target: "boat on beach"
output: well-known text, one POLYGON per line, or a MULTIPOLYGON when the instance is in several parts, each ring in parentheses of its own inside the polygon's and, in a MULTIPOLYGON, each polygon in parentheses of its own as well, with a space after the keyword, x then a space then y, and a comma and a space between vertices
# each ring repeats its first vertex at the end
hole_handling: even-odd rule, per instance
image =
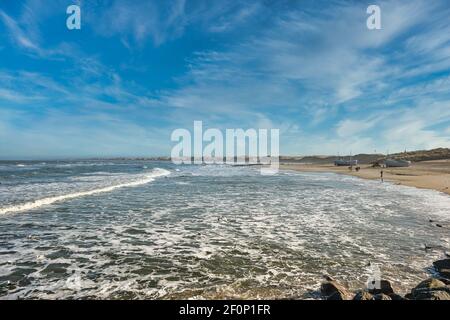
POLYGON ((384 160, 385 167, 410 167, 411 165, 411 161, 403 160, 388 159, 384 160))

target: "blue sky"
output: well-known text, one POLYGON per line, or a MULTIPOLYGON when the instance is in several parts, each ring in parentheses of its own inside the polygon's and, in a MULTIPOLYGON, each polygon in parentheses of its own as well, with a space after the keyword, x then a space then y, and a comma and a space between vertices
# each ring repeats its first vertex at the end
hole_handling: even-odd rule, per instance
POLYGON ((194 120, 202 120, 206 128, 280 128, 280 153, 300 155, 398 151, 450 146, 450 5, 447 0, 371 1, 187 1, 130 1, 0 0, 0 159, 169 155, 173 144, 169 136, 175 128, 192 128, 194 120), (72 4, 81 5, 82 30, 69 31, 66 27, 66 7, 72 4), (368 30, 366 8, 370 3, 381 6, 382 30, 368 30))

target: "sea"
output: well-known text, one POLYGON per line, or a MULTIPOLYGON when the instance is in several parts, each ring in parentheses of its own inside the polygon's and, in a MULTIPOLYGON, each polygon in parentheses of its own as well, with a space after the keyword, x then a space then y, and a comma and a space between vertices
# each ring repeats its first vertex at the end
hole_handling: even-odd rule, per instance
POLYGON ((223 165, 176 165, 166 161, 130 160, 68 160, 64 161, 0 161, 0 299, 319 299, 319 288, 325 274, 331 276, 354 290, 362 288, 375 276, 390 280, 397 291, 402 294, 433 273, 432 262, 442 257, 450 246, 450 197, 442 193, 330 173, 306 173, 283 170, 272 176, 262 175, 259 168, 223 165))

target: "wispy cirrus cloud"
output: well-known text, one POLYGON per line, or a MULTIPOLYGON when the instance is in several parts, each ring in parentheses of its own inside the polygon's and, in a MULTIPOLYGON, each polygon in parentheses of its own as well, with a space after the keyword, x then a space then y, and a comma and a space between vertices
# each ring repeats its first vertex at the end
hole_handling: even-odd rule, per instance
POLYGON ((138 154, 148 145, 149 153, 170 153, 170 129, 191 126, 194 120, 203 120, 206 126, 219 128, 254 127, 281 128, 281 152, 291 154, 364 152, 450 146, 448 128, 450 124, 448 80, 450 72, 450 24, 447 19, 450 9, 444 0, 433 1, 415 0, 404 2, 389 0, 379 1, 382 11, 382 30, 369 31, 366 27, 366 9, 369 2, 351 1, 306 1, 302 2, 232 1, 96 1, 82 2, 82 31, 71 33, 64 29, 65 8, 71 1, 57 0, 48 5, 41 0, 28 0, 13 10, 0 8, 0 26, 4 27, 8 41, 0 54, 13 53, 24 62, 13 67, 0 62, 0 108, 3 112, 0 128, 3 142, 17 137, 15 143, 1 146, 2 153, 33 150, 34 154, 68 154, 79 148, 83 154, 103 153, 138 154), (28 142, 34 134, 46 144, 32 146, 28 142), (55 26, 53 18, 63 28, 47 37, 45 33, 55 26))
POLYGON ((0 19, 6 27, 8 29, 11 40, 15 42, 19 46, 28 50, 35 51, 33 52, 41 53, 42 49, 37 45, 35 39, 33 39, 26 34, 14 19, 9 16, 4 12, 0 10, 0 19))
POLYGON ((128 47, 134 43, 142 46, 148 43, 158 46, 168 41, 181 37, 188 27, 199 26, 206 32, 219 33, 229 31, 238 27, 260 12, 262 6, 259 2, 251 3, 240 1, 197 1, 176 0, 167 2, 149 1, 128 2, 120 1, 113 1, 104 7, 99 17, 97 12, 87 10, 86 18, 92 29, 102 36, 109 37, 119 36, 124 44, 128 47))
POLYGON ((112 37, 118 35, 128 44, 131 40, 139 44, 143 44, 151 38, 154 44, 158 46, 167 40, 180 34, 183 30, 186 23, 184 14, 185 0, 178 0, 167 5, 162 4, 163 8, 155 2, 150 1, 144 2, 132 2, 114 1, 100 13, 100 17, 97 16, 97 12, 91 15, 88 11, 87 17, 87 21, 93 24, 92 28, 102 36, 112 37))
MULTIPOLYGON (((434 43, 411 49, 411 42, 423 34, 439 34, 443 27, 441 23, 430 23, 429 16, 434 12, 449 11, 440 3, 429 4, 424 1, 413 1, 406 3, 385 0, 381 5, 383 9, 383 30, 377 33, 365 29, 364 5, 344 4, 330 12, 334 17, 313 12, 308 14, 300 9, 282 13, 272 18, 270 27, 255 33, 244 42, 235 43, 225 51, 202 52, 197 54, 197 58, 189 61, 191 67, 189 72, 182 80, 181 89, 166 93, 163 99, 169 106, 190 110, 176 112, 186 114, 199 109, 206 114, 220 114, 229 116, 237 122, 251 125, 256 114, 268 115, 273 125, 282 126, 297 125, 312 133, 299 152, 308 153, 314 150, 315 141, 333 139, 334 135, 346 139, 346 143, 333 143, 326 152, 334 152, 353 144, 352 150, 362 150, 371 145, 375 148, 385 144, 401 150, 406 145, 421 147, 443 144, 448 145, 449 140, 429 127, 437 124, 438 118, 427 117, 419 124, 406 114, 417 114, 420 118, 423 108, 440 114, 448 121, 448 114, 437 110, 448 102, 447 77, 430 80, 430 71, 424 67, 434 65, 433 72, 448 72, 448 67, 435 57, 444 56, 447 49, 445 37, 441 36, 434 43), (414 134, 424 137, 408 143, 395 121, 390 121, 384 114, 397 120, 396 115, 406 119, 402 126, 411 138, 414 134), (416 106, 394 105, 394 97, 408 96, 416 106), (424 105, 423 98, 432 94, 440 104, 424 105), (424 54, 428 60, 423 60, 422 70, 417 69, 414 59, 424 54), (410 56, 399 60, 401 50, 406 50, 410 56), (360 117, 363 112, 369 112, 369 117, 360 117), (415 126, 406 124, 407 120, 415 122, 415 126), (348 143, 348 139, 365 142, 348 143), (338 122, 327 129, 330 121, 338 122), (385 136, 383 132, 400 133, 385 136)), ((284 152, 294 149, 290 144, 284 152)))

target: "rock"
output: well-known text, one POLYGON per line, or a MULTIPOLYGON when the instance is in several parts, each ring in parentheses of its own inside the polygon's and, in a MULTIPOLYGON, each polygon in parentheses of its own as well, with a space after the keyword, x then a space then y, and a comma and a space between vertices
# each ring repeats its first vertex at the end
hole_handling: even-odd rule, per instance
POLYGON ((389 295, 394 293, 394 291, 392 287, 390 282, 386 280, 380 280, 380 288, 369 289, 369 293, 374 294, 382 294, 389 295))
POLYGON ((430 289, 442 288, 446 286, 443 282, 437 279, 431 278, 428 279, 423 281, 416 286, 416 287, 411 290, 411 294, 414 296, 424 291, 430 291, 430 289))
POLYGON ((450 269, 440 269, 439 272, 440 276, 442 276, 442 277, 450 279, 450 269))
POLYGON ((405 299, 410 300, 414 300, 414 296, 410 293, 409 293, 405 295, 405 299))
POLYGON ((343 286, 337 282, 333 280, 334 281, 329 281, 322 283, 321 288, 321 294, 328 300, 351 300, 352 294, 343 286))
POLYGON ((334 293, 327 297, 326 296, 326 300, 340 300, 338 301, 345 300, 349 300, 343 293, 339 292, 334 292, 334 293))
POLYGON ((360 291, 354 296, 353 300, 375 300, 372 294, 369 293, 364 291, 360 291))
POLYGON ((444 291, 437 290, 434 290, 430 291, 424 291, 414 296, 414 299, 417 300, 450 300, 450 295, 448 292, 444 291))
POLYGON ((396 301, 403 300, 407 300, 406 297, 401 297, 403 296, 394 293, 387 295, 393 300, 398 300, 396 301))
POLYGON ((408 298, 416 300, 450 300, 450 287, 448 286, 442 281, 438 279, 430 278, 419 283, 416 287, 412 289, 410 294, 407 295, 408 298))
POLYGON ((391 300, 393 299, 389 296, 385 294, 381 293, 382 294, 378 294, 374 295, 374 300, 391 300))
POLYGON ((442 259, 444 260, 440 260, 433 262, 433 265, 439 274, 443 277, 448 278, 450 279, 450 259, 442 259))
POLYGON ((323 275, 324 279, 327 281, 332 282, 330 281, 335 281, 331 276, 327 275, 323 275))
POLYGON ((444 260, 440 260, 433 262, 434 267, 439 271, 443 269, 450 269, 450 259, 442 259, 444 260))

